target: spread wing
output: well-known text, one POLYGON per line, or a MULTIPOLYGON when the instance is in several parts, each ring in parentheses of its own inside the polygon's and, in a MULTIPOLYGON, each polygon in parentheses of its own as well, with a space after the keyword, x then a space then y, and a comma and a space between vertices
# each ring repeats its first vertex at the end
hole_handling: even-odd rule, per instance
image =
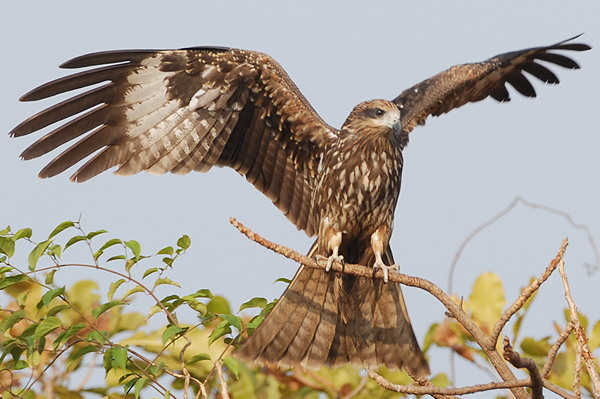
POLYGON ((555 74, 545 66, 535 61, 543 61, 571 69, 579 69, 579 65, 574 60, 553 51, 585 51, 592 48, 588 45, 568 42, 579 37, 577 36, 551 46, 533 48, 501 54, 482 62, 455 66, 406 90, 393 100, 402 110, 402 128, 407 135, 415 126, 424 124, 426 119, 429 115, 438 116, 461 106, 469 102, 477 102, 490 96, 500 102, 511 100, 505 84, 509 83, 520 93, 528 97, 536 97, 536 92, 523 71, 547 83, 556 84, 560 82, 555 74))
POLYGON ((281 67, 268 55, 249 51, 220 48, 193 48, 172 51, 121 51, 94 53, 76 58, 63 64, 62 68, 96 67, 42 85, 23 96, 22 101, 38 100, 77 89, 86 89, 82 93, 40 112, 13 129, 11 136, 24 136, 61 121, 58 127, 37 141, 22 153, 24 159, 39 157, 67 143, 74 143, 49 163, 40 173, 40 178, 54 176, 92 155, 70 178, 75 181, 85 181, 115 166, 119 175, 129 175, 144 171, 156 174, 173 173, 184 174, 193 170, 205 172, 215 165, 232 167, 269 198, 296 226, 313 236, 315 228, 307 225, 314 177, 324 145, 337 138, 338 131, 324 123, 281 67))

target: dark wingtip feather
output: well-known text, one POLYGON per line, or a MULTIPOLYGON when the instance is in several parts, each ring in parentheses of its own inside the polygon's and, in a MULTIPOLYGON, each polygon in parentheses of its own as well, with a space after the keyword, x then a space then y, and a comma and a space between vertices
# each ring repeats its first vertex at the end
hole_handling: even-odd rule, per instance
POLYGON ((128 50, 124 51, 110 51, 98 52, 76 57, 63 63, 59 67, 63 69, 69 69, 86 67, 125 62, 136 63, 161 50, 128 50))

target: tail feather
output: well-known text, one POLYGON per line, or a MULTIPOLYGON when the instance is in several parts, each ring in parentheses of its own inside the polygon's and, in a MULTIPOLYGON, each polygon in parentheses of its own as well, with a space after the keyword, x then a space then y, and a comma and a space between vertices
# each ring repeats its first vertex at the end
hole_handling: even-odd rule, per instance
MULTIPOLYGON (((312 269, 312 276, 311 281, 314 282, 315 288, 314 294, 311 301, 306 304, 307 308, 307 312, 299 327, 295 335, 292 333, 293 338, 287 350, 279 362, 280 366, 292 366, 298 363, 298 359, 304 359, 306 353, 315 341, 319 341, 313 339, 320 323, 327 292, 329 276, 324 270, 318 269, 312 269)), ((308 287, 305 292, 309 296, 310 294, 308 287)))
MULTIPOLYGON (((317 369, 324 365, 331 367, 340 367, 349 362, 359 368, 374 369, 384 364, 391 370, 405 367, 412 375, 419 377, 429 375, 429 368, 416 340, 408 317, 399 285, 395 283, 385 283, 381 280, 351 276, 302 266, 286 291, 261 326, 252 334, 235 354, 242 360, 252 360, 260 364, 277 364, 283 367, 291 367, 299 364, 305 368, 317 369)), ((394 263, 389 246, 384 255, 384 263, 389 264, 394 263)), ((321 252, 315 243, 309 254, 313 256, 321 252)), ((366 258, 373 256, 367 252, 366 258)))
POLYGON ((310 342, 309 347, 304 358, 301 363, 302 367, 317 369, 326 363, 330 350, 333 346, 336 335, 336 325, 339 315, 335 292, 335 280, 334 273, 327 273, 321 270, 328 280, 327 286, 326 297, 321 315, 314 337, 318 337, 318 339, 314 339, 310 342))

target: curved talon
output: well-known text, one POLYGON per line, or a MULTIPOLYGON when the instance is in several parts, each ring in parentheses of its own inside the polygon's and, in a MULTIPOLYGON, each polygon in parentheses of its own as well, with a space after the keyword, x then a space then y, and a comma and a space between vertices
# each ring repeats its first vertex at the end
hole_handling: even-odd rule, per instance
POLYGON ((374 276, 377 270, 377 269, 381 269, 383 273, 384 277, 384 281, 386 284, 389 280, 389 270, 393 270, 397 272, 399 272, 399 266, 398 264, 394 264, 389 266, 385 265, 385 264, 382 260, 378 259, 373 266, 373 274, 374 276))
POLYGON ((332 266, 335 261, 339 261, 342 265, 343 267, 345 264, 344 258, 342 255, 338 255, 334 254, 330 256, 329 256, 327 261, 326 272, 328 272, 330 271, 332 266))

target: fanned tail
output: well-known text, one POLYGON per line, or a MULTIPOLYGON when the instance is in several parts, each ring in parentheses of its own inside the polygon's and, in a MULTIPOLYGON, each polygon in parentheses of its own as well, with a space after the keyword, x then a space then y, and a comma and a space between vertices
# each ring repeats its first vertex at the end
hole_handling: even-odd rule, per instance
MULTIPOLYGON (((302 266, 281 298, 266 319, 235 354, 239 359, 263 364, 276 364, 283 368, 299 365, 306 368, 317 369, 324 365, 331 367, 340 367, 349 362, 355 367, 374 370, 384 363, 389 370, 405 368, 414 376, 421 377, 429 374, 429 368, 414 336, 399 285, 395 283, 385 283, 381 280, 359 277, 302 266)), ((386 264, 394 263, 389 246, 383 259, 386 264)), ((309 253, 311 257, 321 253, 315 243, 309 253)), ((365 264, 372 256, 368 249, 360 264, 365 264)))

